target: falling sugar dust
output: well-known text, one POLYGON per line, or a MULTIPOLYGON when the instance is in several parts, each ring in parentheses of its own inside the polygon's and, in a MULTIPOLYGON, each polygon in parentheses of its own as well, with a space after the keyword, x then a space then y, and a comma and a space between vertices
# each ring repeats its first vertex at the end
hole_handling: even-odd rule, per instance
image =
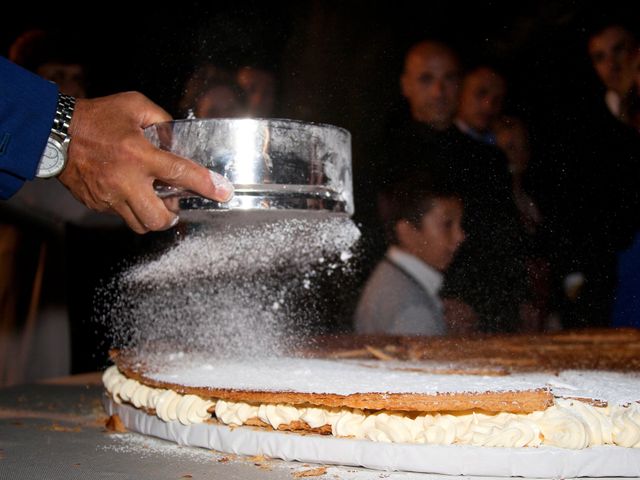
POLYGON ((318 296, 336 292, 341 288, 341 280, 349 276, 360 233, 357 227, 347 216, 315 212, 277 213, 229 212, 213 214, 214 220, 192 222, 182 240, 157 257, 143 259, 108 282, 97 295, 97 318, 107 325, 112 334, 113 346, 151 353, 184 351, 229 357, 251 357, 287 355, 323 323, 323 311, 318 296))

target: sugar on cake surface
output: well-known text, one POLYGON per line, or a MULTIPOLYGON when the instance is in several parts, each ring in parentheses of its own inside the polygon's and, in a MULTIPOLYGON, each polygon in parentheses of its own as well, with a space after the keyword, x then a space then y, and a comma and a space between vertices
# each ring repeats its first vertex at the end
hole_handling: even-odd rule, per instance
MULTIPOLYGON (((164 363, 152 366, 149 371, 138 372, 143 378, 165 384, 188 387, 244 391, 293 392, 317 394, 351 395, 361 393, 400 393, 430 395, 441 393, 469 393, 529 391, 549 389, 555 396, 578 398, 622 405, 640 400, 640 375, 611 372, 572 370, 555 373, 523 373, 500 376, 465 375, 462 371, 455 375, 407 371, 397 363, 385 368, 384 362, 377 368, 371 368, 361 362, 344 360, 287 358, 263 359, 259 361, 192 358, 180 352, 166 355, 164 363)), ((416 362, 408 365, 420 365, 416 362)))
POLYGON ((178 421, 184 424, 212 421, 232 425, 250 425, 281 430, 305 431, 379 441, 444 444, 462 444, 507 447, 550 445, 575 449, 607 444, 640 448, 640 376, 634 373, 570 370, 558 372, 520 373, 501 376, 447 375, 408 370, 394 362, 374 368, 360 361, 309 359, 276 359, 257 362, 197 358, 177 352, 148 368, 134 357, 115 357, 119 367, 111 367, 105 374, 105 386, 114 400, 131 404, 167 421, 178 421))

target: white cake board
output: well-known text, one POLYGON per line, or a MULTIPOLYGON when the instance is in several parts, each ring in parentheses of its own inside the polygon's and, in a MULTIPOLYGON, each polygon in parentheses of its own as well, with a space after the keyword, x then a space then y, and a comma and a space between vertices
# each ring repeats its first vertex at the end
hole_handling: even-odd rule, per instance
POLYGON ((208 423, 186 426, 177 421, 167 422, 128 405, 117 405, 110 397, 104 396, 105 409, 109 415, 117 413, 127 428, 132 431, 157 437, 184 445, 206 448, 228 453, 251 456, 258 455, 292 461, 365 467, 378 470, 417 472, 456 475, 550 478, 587 477, 640 477, 640 449, 626 448, 614 446, 601 446, 580 450, 573 450, 544 446, 536 448, 498 448, 455 445, 449 446, 387 443, 341 438, 311 434, 303 435, 286 432, 270 431, 247 426, 234 428, 219 424, 208 423))

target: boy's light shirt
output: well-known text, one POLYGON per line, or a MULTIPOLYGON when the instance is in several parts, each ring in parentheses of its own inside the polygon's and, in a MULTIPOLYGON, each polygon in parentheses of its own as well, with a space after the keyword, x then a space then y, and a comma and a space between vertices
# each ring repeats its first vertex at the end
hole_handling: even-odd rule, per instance
POLYGON ((402 250, 395 246, 391 246, 386 253, 387 260, 388 259, 414 278, 437 302, 439 308, 442 309, 442 304, 438 295, 443 282, 443 275, 438 271, 427 264, 415 256, 402 250))

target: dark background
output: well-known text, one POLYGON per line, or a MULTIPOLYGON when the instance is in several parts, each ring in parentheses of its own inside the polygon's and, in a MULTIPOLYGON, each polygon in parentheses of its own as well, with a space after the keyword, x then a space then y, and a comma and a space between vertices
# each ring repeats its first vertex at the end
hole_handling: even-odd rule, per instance
POLYGON ((481 2, 446 1, 417 3, 400 1, 388 2, 172 2, 168 7, 149 2, 100 2, 94 5, 61 9, 57 6, 16 5, 16 12, 0 31, 0 47, 4 55, 12 41, 27 28, 42 27, 60 30, 89 67, 91 94, 97 96, 124 90, 140 90, 173 113, 184 81, 196 63, 205 59, 230 67, 255 62, 275 68, 280 82, 280 115, 305 120, 335 123, 350 129, 354 135, 355 163, 363 162, 361 140, 374 138, 383 123, 383 117, 398 97, 398 78, 404 53, 412 42, 429 36, 452 42, 468 63, 488 60, 503 69, 510 82, 508 110, 523 116, 537 129, 552 124, 553 116, 571 113, 573 100, 590 98, 599 88, 585 52, 586 36, 593 25, 609 19, 621 19, 634 29, 640 28, 640 2, 607 1, 586 8, 585 2, 552 1, 534 2, 485 1, 481 2))
MULTIPOLYGON (((616 20, 640 34, 640 2, 616 1, 596 2, 589 8, 582 2, 560 1, 524 2, 502 1, 467 2, 463 1, 419 2, 375 2, 187 2, 158 6, 158 2, 101 2, 90 6, 56 5, 34 7, 26 2, 12 7, 14 11, 0 30, 0 53, 6 56, 9 46, 25 29, 42 28, 60 32, 79 60, 88 67, 90 96, 100 96, 127 90, 139 90, 174 114, 186 79, 196 65, 205 60, 231 68, 251 63, 274 69, 279 83, 277 116, 339 125, 351 131, 353 142, 354 181, 356 185, 356 219, 368 220, 374 210, 372 190, 367 186, 371 176, 369 161, 383 142, 387 116, 400 104, 399 79, 405 52, 411 44, 425 38, 442 39, 456 48, 467 65, 489 61, 507 76, 509 87, 506 111, 524 118, 531 130, 534 152, 533 169, 542 165, 542 182, 554 182, 550 164, 561 161, 566 125, 580 123, 584 105, 601 101, 603 92, 592 69, 585 49, 588 36, 594 27, 616 20)), ((80 261, 73 262, 68 276, 76 281, 70 288, 80 302, 71 305, 71 317, 86 318, 90 309, 92 282, 87 280, 87 264, 97 276, 113 267, 112 256, 94 256, 96 251, 118 250, 116 256, 151 246, 152 239, 121 232, 115 237, 86 233, 67 236, 83 240, 69 247, 80 261)), ((94 350, 89 341, 84 352, 74 352, 74 372, 95 368, 86 357, 94 350)), ((74 330, 74 346, 82 345, 86 332, 95 328, 88 325, 85 330, 74 330)))
POLYGON ((502 70, 509 82, 506 112, 521 116, 529 125, 533 137, 534 163, 558 161, 548 159, 547 145, 562 145, 562 131, 567 120, 579 121, 582 104, 599 101, 602 93, 585 50, 588 34, 596 25, 620 20, 637 33, 640 28, 640 2, 611 1, 599 2, 552 1, 530 2, 492 1, 474 2, 450 1, 417 3, 405 1, 361 2, 315 1, 294 2, 174 2, 164 7, 156 3, 112 2, 61 10, 56 6, 17 5, 12 20, 0 30, 0 46, 4 54, 13 40, 25 29, 39 27, 62 31, 66 43, 89 68, 89 94, 94 97, 125 90, 140 90, 174 115, 186 79, 196 65, 205 60, 231 68, 251 62, 275 69, 279 83, 278 108, 275 116, 335 124, 349 129, 353 136, 353 158, 356 188, 356 216, 372 217, 372 199, 367 196, 370 159, 375 155, 385 135, 385 120, 395 105, 401 103, 398 82, 405 51, 414 42, 424 38, 444 39, 458 49, 466 65, 488 61, 502 70))
POLYGON ((175 2, 163 7, 155 3, 112 2, 61 10, 56 6, 17 5, 11 21, 0 31, 0 47, 5 54, 12 41, 25 29, 39 27, 62 31, 66 43, 89 68, 89 92, 92 97, 127 90, 140 90, 174 115, 186 79, 196 65, 205 60, 231 68, 250 63, 275 69, 279 83, 277 116, 336 124, 352 131, 357 215, 372 211, 371 199, 358 193, 367 191, 368 164, 385 135, 385 120, 392 108, 401 102, 398 83, 405 51, 413 42, 426 38, 442 39, 456 47, 467 65, 488 61, 503 71, 509 82, 506 112, 520 116, 528 123, 533 137, 534 163, 548 162, 547 145, 561 145, 565 121, 579 121, 582 104, 600 101, 602 93, 586 53, 586 40, 592 28, 610 21, 621 21, 640 34, 640 2, 611 1, 599 2, 551 1, 531 2, 492 1, 474 2, 451 1, 418 3, 405 1, 363 2, 315 1, 293 2, 175 2))

